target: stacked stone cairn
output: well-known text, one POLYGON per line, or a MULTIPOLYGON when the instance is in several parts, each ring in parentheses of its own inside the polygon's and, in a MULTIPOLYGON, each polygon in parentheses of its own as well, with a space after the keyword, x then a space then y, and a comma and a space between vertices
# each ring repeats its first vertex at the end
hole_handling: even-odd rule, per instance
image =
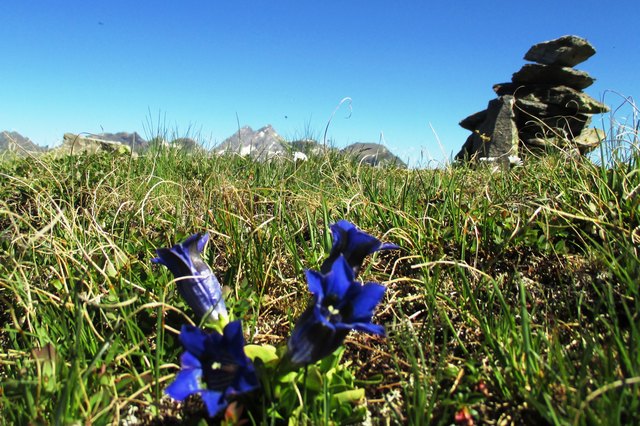
POLYGON ((588 73, 572 68, 593 55, 596 49, 584 39, 576 36, 564 36, 557 39, 536 44, 525 54, 524 59, 536 63, 526 64, 517 72, 513 74, 511 82, 497 84, 492 87, 498 97, 490 101, 487 108, 462 120, 460 126, 473 132, 456 156, 457 160, 478 160, 512 164, 520 162, 520 158, 530 153, 547 153, 551 148, 586 153, 598 146, 604 139, 604 133, 597 129, 588 127, 593 115, 608 112, 609 108, 581 91, 593 84, 594 80, 588 73))

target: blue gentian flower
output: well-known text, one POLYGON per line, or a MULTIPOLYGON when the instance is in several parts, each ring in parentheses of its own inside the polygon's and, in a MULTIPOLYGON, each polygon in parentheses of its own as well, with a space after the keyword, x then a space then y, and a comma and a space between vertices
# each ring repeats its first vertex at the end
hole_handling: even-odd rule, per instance
POLYGON ((331 265, 331 269, 326 273, 308 270, 306 275, 310 292, 313 294, 313 302, 299 318, 288 342, 288 356, 292 364, 300 366, 316 362, 335 351, 343 342, 350 330, 355 330, 382 335, 385 329, 380 325, 370 323, 374 309, 384 295, 385 287, 377 283, 362 283, 354 281, 354 271, 342 254, 331 265))
POLYGON ((337 260, 340 255, 344 256, 348 263, 351 267, 356 277, 366 256, 380 250, 384 250, 399 249, 397 245, 389 243, 383 243, 376 238, 358 229, 355 225, 345 220, 341 220, 330 226, 333 242, 329 257, 322 263, 320 271, 325 274, 330 270, 333 263, 337 260))
POLYGON ((214 322, 218 321, 220 316, 227 317, 227 312, 223 298, 220 284, 208 265, 202 259, 200 254, 209 238, 208 234, 194 234, 181 243, 175 245, 171 248, 161 248, 156 251, 158 257, 152 259, 152 262, 165 265, 172 273, 176 279, 177 288, 179 293, 193 310, 200 322, 206 315, 208 320, 214 322))
POLYGON ((170 397, 180 401, 195 393, 200 394, 210 416, 213 417, 226 407, 234 395, 250 392, 259 386, 254 366, 244 352, 244 339, 240 320, 227 323, 222 334, 215 332, 209 334, 194 326, 183 325, 180 335, 180 339, 186 351, 181 358, 181 370, 165 391, 170 397))

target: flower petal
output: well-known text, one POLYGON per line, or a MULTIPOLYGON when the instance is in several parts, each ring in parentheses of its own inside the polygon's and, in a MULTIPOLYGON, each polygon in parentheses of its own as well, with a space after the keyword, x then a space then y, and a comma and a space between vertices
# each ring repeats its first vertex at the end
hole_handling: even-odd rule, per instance
POLYGON ((201 359, 208 345, 208 335, 200 329, 196 327, 188 325, 182 325, 181 332, 179 338, 185 349, 199 359, 201 359))
POLYGON ((214 417, 228 405, 228 401, 224 397, 223 392, 213 391, 208 391, 201 392, 201 397, 207 409, 208 413, 210 417, 214 417))
POLYGON ((180 294, 186 302, 193 310, 197 317, 201 319, 209 313, 212 320, 218 320, 220 315, 227 315, 226 307, 223 300, 222 291, 220 284, 209 268, 208 270, 198 275, 185 276, 175 282, 180 294))
POLYGON ((323 284, 323 275, 316 271, 310 270, 306 270, 306 275, 309 291, 319 299, 319 303, 323 299, 325 294, 323 284))
POLYGON ((194 393, 200 393, 204 401, 210 416, 214 416, 228 404, 228 396, 248 392, 256 389, 259 385, 254 366, 244 352, 244 339, 241 322, 237 320, 227 324, 222 334, 215 332, 207 333, 196 327, 185 325, 181 329, 180 339, 187 350, 181 357, 182 370, 177 374, 175 381, 164 391, 175 399, 181 400, 194 393))
POLYGON ((352 296, 351 305, 352 309, 350 317, 346 320, 353 323, 358 322, 370 322, 374 310, 381 300, 384 295, 386 288, 380 284, 371 282, 360 286, 359 288, 353 287, 347 297, 352 296))
POLYGON ((351 324, 351 329, 359 331, 373 334, 382 335, 386 335, 384 326, 378 324, 374 324, 370 322, 359 322, 351 324))
POLYGON ((340 255, 333 264, 330 272, 323 277, 325 292, 325 298, 332 296, 340 300, 342 300, 346 294, 353 282, 354 278, 353 272, 351 268, 344 257, 345 256, 340 255))
POLYGON ((156 250, 158 256, 150 260, 154 263, 161 264, 167 267, 175 277, 179 277, 192 274, 191 265, 188 258, 180 255, 174 249, 168 248, 160 248, 156 250))
POLYGON ((195 234, 183 242, 179 245, 182 249, 185 255, 191 260, 193 267, 192 269, 202 274, 206 272, 210 272, 210 268, 203 260, 200 253, 203 251, 205 245, 209 238, 209 233, 202 234, 204 235, 195 234))
POLYGON ((400 249, 400 246, 397 245, 392 243, 383 243, 377 250, 377 251, 388 250, 395 250, 400 249))
POLYGON ((344 256, 356 276, 358 273, 366 256, 380 250, 395 249, 399 247, 394 244, 383 244, 376 238, 359 229, 353 224, 345 220, 341 220, 331 226, 333 242, 329 257, 325 260, 321 266, 321 273, 328 273, 332 265, 337 259, 340 254, 344 256))
POLYGON ((293 364, 298 365, 305 365, 315 362, 325 356, 327 351, 333 352, 342 342, 336 343, 335 329, 332 324, 323 322, 318 316, 318 307, 314 305, 310 305, 300 317, 297 322, 292 332, 288 342, 288 355, 293 364))
POLYGON ((177 244, 170 248, 161 248, 157 250, 158 257, 152 259, 152 262, 165 265, 171 271, 175 278, 178 291, 200 320, 210 313, 208 320, 217 321, 220 315, 227 316, 227 312, 224 303, 220 284, 208 265, 203 261, 200 253, 209 238, 209 234, 194 234, 181 243, 177 244))
POLYGON ((200 379, 203 370, 197 369, 186 369, 178 373, 174 381, 165 389, 165 393, 174 399, 181 401, 190 395, 201 390, 200 379))
POLYGON ((199 359, 197 358, 191 353, 187 351, 182 354, 181 359, 181 366, 182 370, 197 369, 202 369, 202 365, 199 359))
MULTIPOLYGON (((229 394, 244 393, 257 389, 260 385, 257 378, 256 374, 245 374, 239 376, 236 382, 233 387, 232 392, 228 392, 229 394)), ((251 363, 251 369, 253 369, 253 365, 251 363)))
POLYGON ((241 322, 240 320, 236 320, 227 324, 224 330, 223 342, 229 353, 234 359, 234 363, 240 365, 246 365, 248 359, 244 351, 245 342, 242 329, 241 322))
POLYGON ((206 233, 201 236, 197 234, 199 238, 197 239, 197 243, 196 245, 198 253, 201 253, 204 249, 204 247, 208 241, 210 237, 208 233, 206 233))

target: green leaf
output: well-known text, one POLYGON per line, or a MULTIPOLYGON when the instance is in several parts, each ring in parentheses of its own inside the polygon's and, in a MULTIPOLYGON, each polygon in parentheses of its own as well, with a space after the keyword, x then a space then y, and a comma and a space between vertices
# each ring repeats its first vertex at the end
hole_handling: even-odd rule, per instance
POLYGON ((295 381, 299 373, 297 371, 293 371, 278 377, 278 381, 281 383, 291 383, 295 381))
POLYGON ((364 400, 365 392, 363 388, 356 388, 358 389, 349 390, 334 394, 333 397, 337 402, 341 404, 348 403, 354 403, 354 404, 362 402, 364 400))
POLYGON ((276 347, 269 345, 258 345, 250 344, 244 346, 245 354, 253 361, 259 359, 265 364, 274 363, 279 359, 276 353, 276 347))
POLYGON ((318 392, 322 390, 323 382, 323 375, 319 368, 315 365, 313 365, 308 368, 306 376, 304 375, 300 375, 300 378, 305 380, 304 384, 307 389, 318 392))

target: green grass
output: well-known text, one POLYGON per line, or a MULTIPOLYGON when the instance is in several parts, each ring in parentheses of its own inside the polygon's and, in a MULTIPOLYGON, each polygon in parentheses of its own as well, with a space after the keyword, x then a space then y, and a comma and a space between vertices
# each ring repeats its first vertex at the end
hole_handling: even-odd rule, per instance
MULTIPOLYGON (((309 300, 303 270, 318 267, 330 249, 329 225, 342 217, 385 241, 400 244, 402 251, 379 253, 363 267, 362 280, 382 282, 389 288, 374 320, 386 325, 388 338, 351 334, 343 356, 366 393, 365 407, 382 423, 453 424, 456 414, 469 413, 477 423, 510 424, 640 424, 640 260, 640 158, 636 129, 609 132, 606 166, 557 154, 527 161, 526 166, 495 174, 488 168, 449 167, 437 170, 371 169, 334 154, 297 164, 286 160, 265 165, 236 157, 213 157, 160 150, 135 159, 125 155, 13 159, 0 164, 0 424, 109 424, 135 418, 142 422, 198 421, 199 407, 190 402, 180 407, 162 394, 178 369, 180 324, 190 321, 188 309, 178 296, 167 271, 149 262, 156 248, 170 246, 194 232, 209 231, 212 237, 203 255, 228 290, 227 306, 243 322, 248 343, 282 344, 287 338, 293 322, 309 300), (622 159, 612 147, 629 145, 622 159)), ((327 412, 307 412, 307 419, 326 419, 327 412)))

